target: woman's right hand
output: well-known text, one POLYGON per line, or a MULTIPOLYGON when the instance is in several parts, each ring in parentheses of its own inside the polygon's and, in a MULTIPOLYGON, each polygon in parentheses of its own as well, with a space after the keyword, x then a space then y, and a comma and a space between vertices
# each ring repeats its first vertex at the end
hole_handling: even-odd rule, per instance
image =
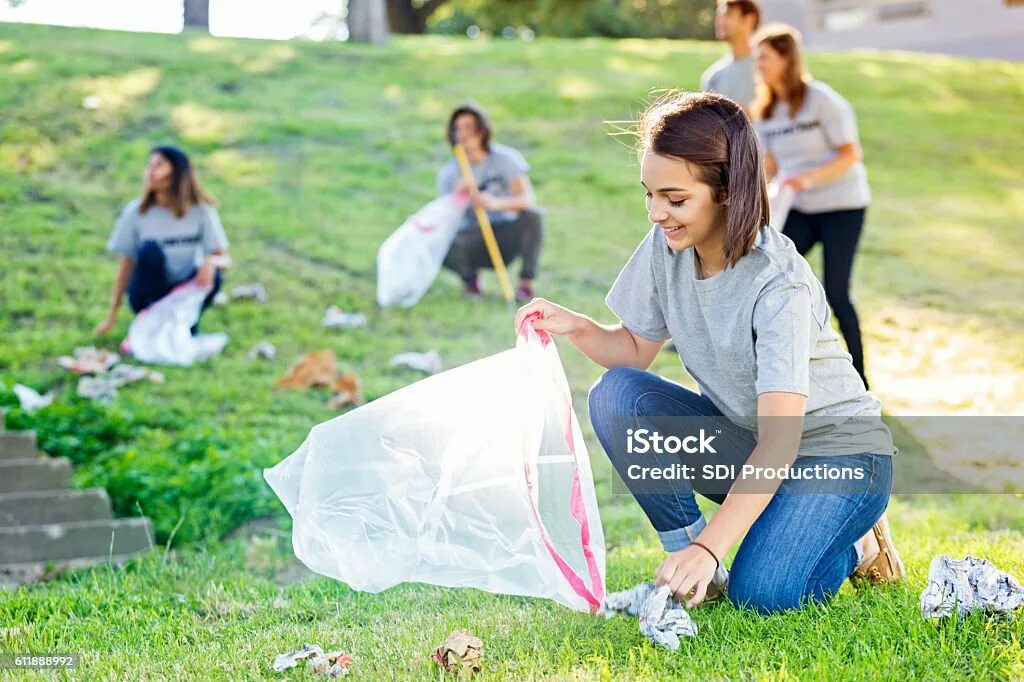
POLYGON ((94 328, 93 332, 93 336, 102 336, 110 332, 114 326, 115 320, 113 316, 108 315, 108 317, 94 328))
POLYGON ((540 317, 531 321, 534 330, 543 330, 555 335, 569 335, 579 330, 586 318, 578 313, 541 298, 535 298, 529 303, 521 307, 517 312, 515 320, 515 330, 518 332, 527 316, 540 312, 540 317))

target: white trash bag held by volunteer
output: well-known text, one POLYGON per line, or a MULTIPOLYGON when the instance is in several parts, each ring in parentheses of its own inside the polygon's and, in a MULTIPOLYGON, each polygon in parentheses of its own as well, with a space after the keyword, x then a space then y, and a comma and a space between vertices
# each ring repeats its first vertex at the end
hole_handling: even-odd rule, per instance
POLYGON ((299 450, 263 474, 293 518, 293 546, 296 556, 313 571, 340 580, 357 590, 377 592, 406 581, 552 599, 574 609, 596 612, 605 598, 605 549, 589 458, 571 400, 568 385, 555 346, 546 332, 536 332, 528 321, 521 331, 515 348, 424 379, 313 428, 299 450))
POLYGON ((377 300, 380 306, 410 307, 416 304, 428 290, 438 273, 455 236, 459 222, 469 203, 468 192, 446 194, 432 201, 406 220, 399 228, 388 237, 378 250, 377 259, 377 300))
POLYGON ((202 303, 212 288, 202 286, 195 280, 190 280, 173 289, 169 294, 138 313, 129 328, 128 334, 120 348, 122 353, 130 353, 139 363, 187 366, 219 354, 227 343, 228 337, 223 333, 192 335, 190 330, 199 320, 202 303))

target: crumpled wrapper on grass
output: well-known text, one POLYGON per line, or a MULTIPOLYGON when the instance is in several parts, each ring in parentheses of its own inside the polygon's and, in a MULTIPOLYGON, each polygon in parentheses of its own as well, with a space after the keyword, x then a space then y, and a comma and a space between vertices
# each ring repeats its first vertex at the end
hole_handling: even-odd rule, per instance
POLYGON ((475 675, 482 669, 483 644, 481 640, 465 630, 456 630, 449 634, 443 644, 434 649, 432 656, 433 660, 447 672, 454 673, 465 671, 475 675))
POLYGON ((247 353, 247 359, 250 361, 260 358, 269 360, 273 360, 276 355, 276 348, 269 340, 261 340, 249 349, 247 353))
POLYGON ((443 369, 442 359, 437 351, 430 351, 425 353, 417 352, 409 352, 397 354, 391 358, 390 363, 391 367, 404 367, 423 372, 432 375, 441 372, 443 369))
POLYGON ((230 293, 230 299, 253 300, 263 304, 268 301, 269 297, 266 291, 262 285, 258 283, 252 284, 240 285, 233 288, 230 293))
POLYGON ((682 637, 693 637, 697 635, 697 627, 681 603, 671 595, 670 586, 664 585, 659 587, 648 581, 628 590, 608 594, 603 605, 602 613, 608 617, 618 612, 638 617, 640 632, 657 645, 677 651, 682 637))
POLYGON ((348 674, 353 661, 353 655, 338 651, 325 653, 320 645, 310 644, 304 644, 302 649, 275 657, 272 668, 277 673, 297 666, 301 660, 306 660, 308 667, 315 675, 332 679, 348 674))
POLYGON ((72 356, 59 356, 58 363, 61 367, 80 374, 101 374, 106 372, 120 360, 120 355, 108 350, 90 346, 86 347, 76 347, 72 356))
POLYGON ((363 328, 367 326, 368 322, 366 317, 363 313, 342 311, 339 307, 331 305, 325 312, 324 316, 321 321, 321 325, 328 328, 342 328, 346 329, 363 328))
POLYGON ((1012 576, 1000 570, 989 561, 971 556, 958 561, 945 554, 932 559, 929 571, 929 584, 921 594, 920 605, 922 615, 926 618, 945 618, 956 612, 960 615, 966 615, 974 611, 980 611, 1012 618, 1016 610, 1024 606, 1024 589, 1012 576))
POLYGON ((54 393, 50 393, 42 395, 30 387, 20 384, 14 384, 13 391, 18 399, 20 407, 26 412, 32 412, 38 409, 49 406, 54 401, 54 393))
POLYGON ((117 389, 128 384, 144 380, 148 380, 154 383, 163 383, 165 378, 162 373, 140 366, 122 363, 115 366, 109 372, 98 374, 94 376, 84 376, 80 377, 76 390, 77 395, 84 398, 103 401, 113 400, 117 395, 117 389))

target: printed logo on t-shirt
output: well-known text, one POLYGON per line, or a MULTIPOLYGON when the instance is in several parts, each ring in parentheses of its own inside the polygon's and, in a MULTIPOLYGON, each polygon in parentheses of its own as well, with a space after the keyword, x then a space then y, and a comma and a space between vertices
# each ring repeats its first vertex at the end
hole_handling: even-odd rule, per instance
POLYGON ((199 243, 201 239, 201 235, 198 232, 193 235, 167 236, 159 238, 160 243, 164 246, 195 245, 199 243))
POLYGON ((805 132, 822 126, 820 120, 816 119, 808 121, 795 122, 779 128, 769 129, 764 132, 765 137, 769 139, 782 136, 794 134, 798 132, 805 132))

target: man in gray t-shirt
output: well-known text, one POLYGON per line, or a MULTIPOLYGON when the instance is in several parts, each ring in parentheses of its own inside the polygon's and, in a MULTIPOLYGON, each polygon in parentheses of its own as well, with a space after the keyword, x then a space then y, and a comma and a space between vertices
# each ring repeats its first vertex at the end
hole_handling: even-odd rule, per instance
POLYGON ((730 44, 730 53, 726 54, 705 71, 701 79, 701 90, 718 93, 730 98, 745 108, 749 107, 754 97, 755 80, 754 76, 755 64, 750 40, 760 23, 760 5, 754 0, 719 0, 716 15, 716 38, 730 44))
POLYGON ((894 455, 891 433, 881 420, 881 403, 866 390, 830 323, 830 310, 822 287, 791 241, 771 227, 762 227, 750 253, 711 279, 697 279, 692 247, 677 253, 670 249, 661 228, 654 226, 619 275, 607 297, 607 305, 630 331, 653 342, 672 338, 684 366, 697 383, 701 393, 735 424, 756 433, 758 424, 757 395, 767 392, 795 393, 807 396, 803 438, 798 451, 799 456, 827 456, 866 453, 894 455))

